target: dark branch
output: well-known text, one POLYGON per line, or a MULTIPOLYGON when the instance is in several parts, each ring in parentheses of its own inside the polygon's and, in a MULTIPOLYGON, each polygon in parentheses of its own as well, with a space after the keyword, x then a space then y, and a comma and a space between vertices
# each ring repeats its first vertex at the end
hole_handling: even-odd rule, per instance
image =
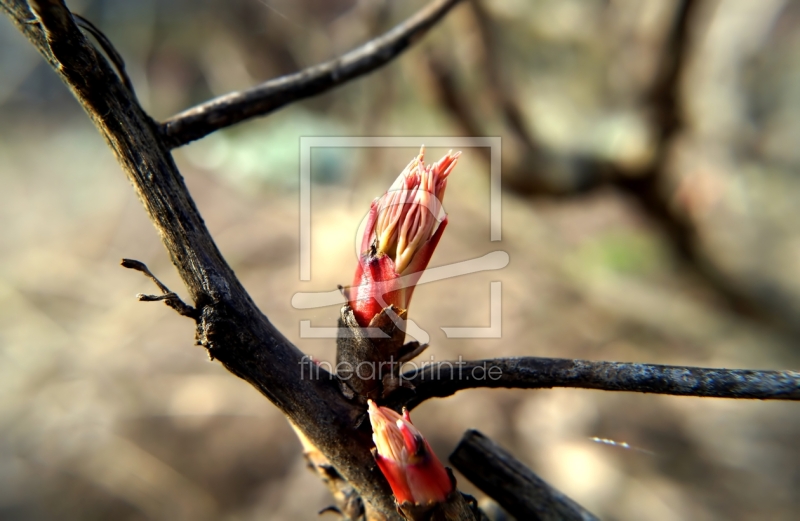
POLYGON ((215 131, 254 117, 265 115, 293 102, 317 95, 377 69, 391 61, 418 40, 450 10, 459 0, 436 0, 404 22, 383 35, 333 60, 311 67, 299 72, 274 79, 244 91, 234 92, 214 99, 174 116, 163 123, 161 130, 168 147, 175 148, 205 136, 215 131))
POLYGON ((523 464, 491 440, 476 430, 469 430, 464 435, 458 446, 449 458, 454 467, 486 494, 497 501, 505 510, 517 519, 535 521, 600 521, 595 516, 541 479, 523 464))
POLYGON ((30 7, 22 0, 0 0, 0 6, 52 66, 82 105, 107 142, 134 187, 150 218, 158 230, 174 264, 185 284, 196 309, 197 335, 201 344, 230 371, 250 383, 269 399, 307 436, 343 477, 350 482, 362 498, 391 520, 399 519, 388 484, 378 470, 369 451, 372 443, 368 432, 353 427, 365 410, 344 400, 335 380, 321 368, 317 379, 303 378, 301 367, 309 360, 277 330, 257 308, 216 247, 156 126, 139 105, 101 54, 94 49, 81 32, 62 0, 31 0, 30 7))
POLYGON ((442 362, 404 373, 402 378, 414 386, 415 390, 399 389, 390 396, 387 405, 398 409, 404 405, 410 409, 431 398, 450 396, 461 390, 473 388, 507 388, 534 389, 564 387, 704 397, 774 400, 800 400, 800 372, 720 369, 612 362, 529 357, 458 362, 442 362))

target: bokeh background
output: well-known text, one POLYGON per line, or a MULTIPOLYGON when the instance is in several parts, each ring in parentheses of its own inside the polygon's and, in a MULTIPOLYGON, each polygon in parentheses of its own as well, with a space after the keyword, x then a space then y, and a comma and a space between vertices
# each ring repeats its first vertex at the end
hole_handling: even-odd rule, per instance
MULTIPOLYGON (((499 249, 509 252, 509 267, 419 287, 410 314, 432 337, 427 359, 532 355, 737 368, 796 369, 800 366, 800 176, 800 3, 787 0, 705 0, 692 9, 678 85, 678 125, 664 134, 653 98, 679 4, 674 0, 497 0, 461 4, 417 46, 386 68, 356 82, 176 150, 174 155, 218 245, 264 312, 301 349, 323 360, 334 360, 333 341, 300 338, 299 321, 333 327, 338 309, 296 310, 289 303, 297 291, 326 291, 350 282, 355 265, 355 232, 368 207, 417 151, 413 149, 321 149, 313 151, 312 282, 299 282, 299 137, 304 136, 500 136, 503 141, 503 241, 490 243, 488 162, 480 149, 465 149, 444 200, 451 222, 431 265, 462 261, 499 249), (446 339, 440 326, 489 326, 489 282, 502 281, 502 339, 446 339)), ((106 146, 65 87, 6 18, 0 31, 0 519, 312 520, 330 501, 324 486, 305 468, 299 444, 277 408, 193 345, 193 324, 159 303, 137 303, 135 294, 156 291, 147 279, 118 265, 123 256, 143 260, 167 285, 181 293, 181 284, 136 197, 106 146)), ((418 407, 413 418, 444 459, 467 428, 479 428, 585 507, 607 520, 790 520, 800 511, 800 412, 795 403, 737 401, 558 389, 537 391, 469 391, 418 407), (594 437, 629 443, 630 450, 593 441, 594 437)), ((160 121, 203 100, 332 58, 402 21, 425 3, 370 0, 70 0, 69 6, 95 23, 120 50, 144 108, 160 121)), ((428 149, 432 161, 446 150, 428 149)))

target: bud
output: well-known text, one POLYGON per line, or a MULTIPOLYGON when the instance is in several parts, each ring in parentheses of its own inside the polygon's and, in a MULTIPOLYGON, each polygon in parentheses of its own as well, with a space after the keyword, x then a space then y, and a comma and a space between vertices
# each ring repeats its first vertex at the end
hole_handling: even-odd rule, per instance
POLYGON ((398 505, 402 506, 407 502, 413 505, 422 505, 427 506, 445 502, 455 487, 448 472, 433 452, 417 428, 412 425, 408 412, 405 408, 402 416, 388 408, 378 406, 370 399, 368 405, 369 418, 373 429, 373 440, 377 449, 372 451, 379 467, 389 483, 396 498, 398 505))
POLYGON ((367 327, 372 319, 388 306, 393 305, 398 311, 407 310, 415 286, 428 264, 446 226, 447 219, 442 210, 442 202, 448 177, 455 165, 460 154, 450 152, 433 165, 424 165, 424 146, 417 157, 412 160, 385 194, 372 202, 360 249, 359 264, 347 298, 360 327, 367 327))

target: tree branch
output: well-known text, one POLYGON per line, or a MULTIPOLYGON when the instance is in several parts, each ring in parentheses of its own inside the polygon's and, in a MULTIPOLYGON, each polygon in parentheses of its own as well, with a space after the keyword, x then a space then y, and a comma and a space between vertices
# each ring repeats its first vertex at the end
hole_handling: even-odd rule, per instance
POLYGON ((428 399, 446 397, 464 389, 481 388, 508 388, 533 389, 565 387, 703 397, 774 400, 800 400, 800 372, 718 369, 661 365, 530 357, 510 358, 452 362, 444 361, 404 373, 402 379, 414 386, 413 390, 401 388, 391 395, 385 405, 398 409, 405 406, 411 409, 428 399))
POLYGON ((165 137, 165 142, 169 148, 176 148, 218 130, 257 116, 263 116, 293 102, 320 94, 379 68, 391 61, 418 40, 450 10, 461 0, 436 0, 402 23, 386 33, 335 59, 292 74, 280 77, 243 91, 235 92, 213 99, 172 117, 163 123, 160 130, 165 137))
POLYGON ((0 6, 54 68, 82 105, 109 145, 145 206, 188 290, 197 313, 197 340, 230 371, 250 383, 274 403, 311 441, 354 487, 364 500, 369 502, 387 519, 398 519, 390 489, 374 462, 369 450, 373 446, 368 431, 354 427, 365 410, 344 400, 334 379, 321 368, 314 380, 300 372, 309 360, 277 330, 257 308, 217 249, 154 122, 144 112, 105 60, 84 37, 62 0, 31 0, 30 7, 22 0, 0 0, 0 6))
POLYGON ((487 495, 497 501, 505 510, 516 518, 533 521, 599 521, 597 517, 584 509, 568 497, 544 481, 522 463, 477 430, 468 430, 449 459, 453 466, 487 495))

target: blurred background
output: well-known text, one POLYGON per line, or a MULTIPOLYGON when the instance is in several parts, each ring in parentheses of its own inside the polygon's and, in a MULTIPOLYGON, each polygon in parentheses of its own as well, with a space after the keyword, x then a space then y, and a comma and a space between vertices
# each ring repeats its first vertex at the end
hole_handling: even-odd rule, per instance
MULTIPOLYGON (((431 266, 466 260, 500 249, 510 254, 507 268, 419 287, 409 315, 432 336, 426 360, 526 355, 736 368, 797 369, 800 365, 800 230, 797 226, 800 176, 800 3, 786 0, 536 0, 482 0, 460 4, 422 41, 386 68, 331 92, 176 149, 175 158, 218 245, 263 311, 301 349, 323 360, 335 359, 333 340, 300 338, 299 321, 335 326, 337 307, 296 311, 289 302, 297 291, 327 291, 352 280, 356 231, 372 199, 384 191, 415 153, 415 149, 315 149, 312 156, 312 281, 299 282, 299 140, 301 136, 420 136, 496 136, 503 141, 503 241, 489 242, 489 166, 483 149, 465 149, 444 200, 451 221, 431 266), (489 282, 502 281, 502 339, 447 339, 440 326, 489 326, 489 282)), ((137 303, 136 293, 157 291, 147 278, 118 266, 123 256, 141 260, 174 291, 184 290, 137 198, 103 141, 63 84, 4 16, 0 29, 0 519, 309 520, 331 502, 326 489, 304 465, 299 444, 277 408, 193 345, 193 324, 159 303, 137 303)), ((800 511, 800 410, 795 403, 737 401, 558 389, 537 391, 469 391, 418 407, 413 418, 444 460, 467 428, 477 428, 508 449, 548 481, 605 520, 790 520, 800 511), (630 443, 628 450, 591 440, 595 437, 630 443)), ((424 5, 424 1, 336 0, 70 0, 67 5, 96 24, 120 51, 144 108, 159 121, 211 97, 333 58, 395 25, 424 5)), ((431 162, 447 150, 428 149, 431 162)), ((461 477, 461 487, 481 495, 461 477)))

